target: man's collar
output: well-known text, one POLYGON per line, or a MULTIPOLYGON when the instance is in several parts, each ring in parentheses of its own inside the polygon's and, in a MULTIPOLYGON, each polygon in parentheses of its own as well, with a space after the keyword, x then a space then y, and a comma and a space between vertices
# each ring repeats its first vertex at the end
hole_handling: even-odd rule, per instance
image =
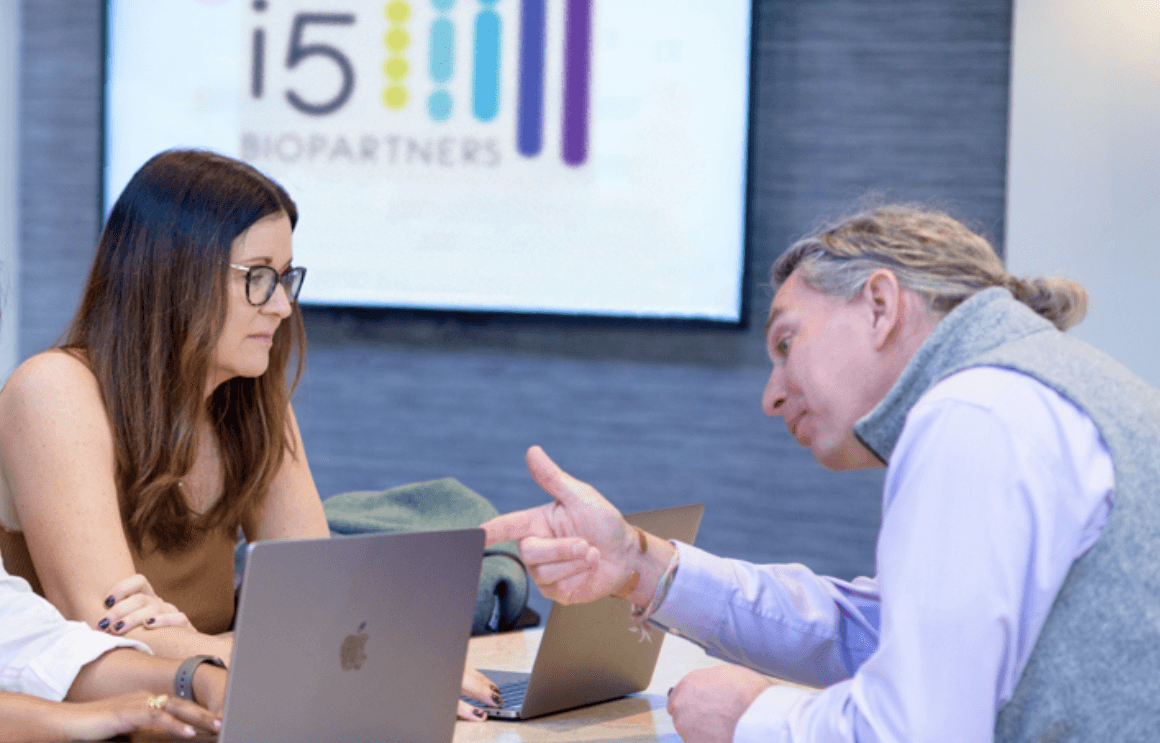
POLYGON ((854 424, 854 433, 861 443, 884 463, 888 463, 910 409, 930 387, 952 373, 970 365, 971 359, 1008 341, 1054 327, 1047 321, 1019 302, 1004 288, 992 287, 980 291, 966 300, 944 317, 920 346, 886 396, 865 416, 854 424))

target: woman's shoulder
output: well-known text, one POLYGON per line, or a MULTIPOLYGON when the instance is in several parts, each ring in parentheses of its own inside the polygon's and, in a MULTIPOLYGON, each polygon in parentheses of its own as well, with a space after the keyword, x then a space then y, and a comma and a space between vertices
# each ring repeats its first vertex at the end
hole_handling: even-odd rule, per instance
POLYGON ((61 404, 84 407, 95 404, 103 411, 103 404, 96 378, 80 355, 73 351, 61 349, 52 349, 38 354, 24 361, 13 373, 0 391, 0 419, 27 412, 30 406, 36 409, 51 409, 61 404))
POLYGON ((53 348, 33 356, 17 367, 3 388, 6 393, 10 389, 43 391, 61 384, 71 387, 79 384, 96 387, 96 379, 85 361, 83 352, 67 349, 53 348))
MULTIPOLYGON (((45 494, 73 495, 75 488, 43 487, 44 483, 63 473, 82 472, 89 479, 111 466, 113 442, 103 401, 95 378, 82 360, 66 351, 50 350, 28 359, 15 370, 0 392, 0 472, 3 478, 4 498, 27 505, 30 492, 41 503, 56 502, 45 494)), ((8 520, 9 526, 29 523, 28 512, 8 520)))

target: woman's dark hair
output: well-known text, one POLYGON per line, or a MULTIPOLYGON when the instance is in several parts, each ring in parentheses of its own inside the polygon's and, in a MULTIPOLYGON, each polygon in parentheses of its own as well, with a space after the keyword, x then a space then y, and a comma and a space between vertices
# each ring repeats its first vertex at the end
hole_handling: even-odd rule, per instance
POLYGON ((297 221, 296 206, 282 187, 245 163, 204 150, 170 150, 154 156, 137 171, 114 204, 102 234, 81 303, 61 347, 84 359, 97 379, 113 432, 116 480, 121 514, 127 537, 139 553, 153 548, 166 552, 182 549, 204 530, 252 525, 287 450, 295 451, 288 420, 289 398, 304 365, 305 339, 298 305, 276 331, 266 372, 257 378, 234 377, 205 397, 215 346, 225 323, 232 242, 264 217, 285 214, 293 227, 297 221), (191 469, 198 449, 198 421, 207 414, 216 436, 222 460, 223 494, 209 511, 199 515, 189 508, 178 485, 191 469), (288 384, 286 370, 292 352, 297 358, 295 378, 288 384))

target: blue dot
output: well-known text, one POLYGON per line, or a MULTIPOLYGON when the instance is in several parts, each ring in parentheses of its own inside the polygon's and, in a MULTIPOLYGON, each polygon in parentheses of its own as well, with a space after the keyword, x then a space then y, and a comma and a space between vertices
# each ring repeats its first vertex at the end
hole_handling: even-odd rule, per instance
POLYGON ((432 4, 436 11, 445 12, 453 8, 455 4, 455 0, 432 0, 432 4))
POLYGON ((452 97, 446 90, 439 90, 434 92, 429 96, 428 103, 428 111, 431 119, 435 121, 444 121, 450 117, 452 110, 452 97))

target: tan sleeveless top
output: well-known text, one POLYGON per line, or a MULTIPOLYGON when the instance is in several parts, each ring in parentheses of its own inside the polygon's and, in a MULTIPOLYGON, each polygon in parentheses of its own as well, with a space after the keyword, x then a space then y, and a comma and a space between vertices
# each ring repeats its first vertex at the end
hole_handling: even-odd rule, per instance
MULTIPOLYGON (((157 595, 184 612, 197 630, 205 634, 217 634, 229 630, 234 616, 234 550, 236 535, 231 529, 221 529, 207 534, 184 551, 166 555, 154 549, 144 557, 129 545, 136 571, 146 576, 157 595)), ((0 477, 0 556, 8 573, 27 579, 37 594, 44 595, 24 538, 14 506, 0 477)))

